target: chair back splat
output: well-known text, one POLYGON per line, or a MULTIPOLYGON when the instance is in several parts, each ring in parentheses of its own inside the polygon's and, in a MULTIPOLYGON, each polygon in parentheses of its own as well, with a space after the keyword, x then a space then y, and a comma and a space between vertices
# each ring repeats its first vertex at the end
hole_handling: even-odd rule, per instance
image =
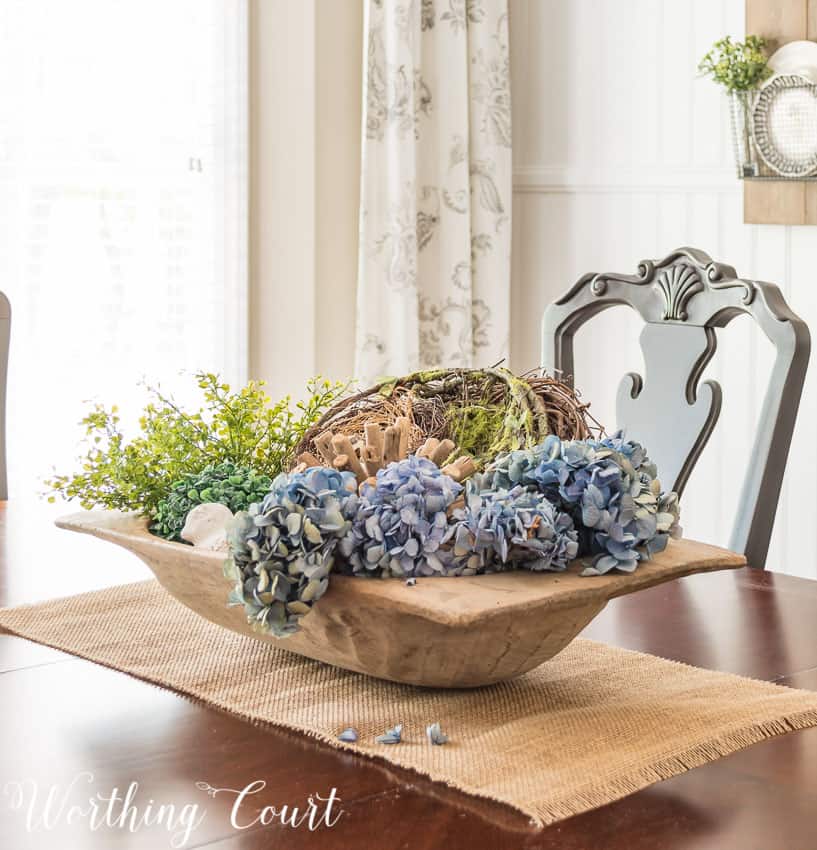
POLYGON ((620 384, 616 405, 617 425, 646 446, 664 481, 681 494, 717 422, 721 407, 722 389, 716 381, 699 381, 717 348, 716 330, 740 314, 749 313, 775 348, 775 358, 743 484, 730 549, 745 554, 751 566, 764 567, 792 435, 809 358, 810 338, 807 325, 790 310, 777 285, 741 279, 733 267, 713 261, 705 252, 692 248, 680 248, 661 260, 640 262, 637 274, 595 273, 585 274, 566 295, 546 308, 543 320, 542 363, 547 370, 560 373, 564 380, 573 381, 573 334, 598 312, 617 305, 626 305, 635 310, 645 322, 640 338, 646 374, 627 373, 620 384))

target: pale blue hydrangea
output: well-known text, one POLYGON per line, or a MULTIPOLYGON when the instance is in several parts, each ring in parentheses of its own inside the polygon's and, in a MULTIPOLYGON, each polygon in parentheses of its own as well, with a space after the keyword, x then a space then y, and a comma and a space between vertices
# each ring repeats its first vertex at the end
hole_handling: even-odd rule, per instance
POLYGON ((230 556, 225 567, 225 575, 236 583, 230 598, 231 604, 242 604, 252 625, 281 637, 297 631, 299 620, 323 594, 327 588, 335 547, 350 525, 346 515, 353 512, 357 497, 356 481, 353 474, 316 466, 301 473, 281 474, 274 481, 270 491, 261 502, 236 515, 229 536, 230 556))
POLYGON ((479 479, 477 486, 484 488, 504 488, 520 486, 535 490, 571 516, 579 533, 579 556, 593 555, 592 565, 585 570, 585 574, 601 574, 615 568, 629 573, 635 569, 639 560, 662 550, 670 537, 680 536, 678 499, 675 493, 662 493, 655 465, 649 460, 643 447, 619 433, 601 440, 563 441, 552 435, 536 448, 507 453, 500 456, 479 479))
POLYGON ((426 735, 431 745, 436 746, 441 746, 446 744, 449 740, 448 736, 442 732, 439 721, 426 726, 426 735))
POLYGON ((374 742, 381 744, 392 745, 401 743, 403 726, 401 723, 394 726, 394 727, 387 729, 385 733, 376 737, 374 742))
POLYGON ((578 551, 577 535, 569 515, 556 509, 547 498, 520 485, 508 490, 479 490, 479 482, 469 482, 464 506, 454 510, 446 541, 451 541, 451 566, 448 574, 476 575, 483 572, 518 567, 533 570, 563 571, 578 551))
POLYGON ((339 551, 352 573, 359 575, 396 576, 401 577, 438 575, 446 574, 448 553, 441 551, 441 545, 448 529, 448 509, 462 491, 462 486, 427 459, 412 455, 378 471, 375 484, 363 484, 350 527, 340 543, 339 551))

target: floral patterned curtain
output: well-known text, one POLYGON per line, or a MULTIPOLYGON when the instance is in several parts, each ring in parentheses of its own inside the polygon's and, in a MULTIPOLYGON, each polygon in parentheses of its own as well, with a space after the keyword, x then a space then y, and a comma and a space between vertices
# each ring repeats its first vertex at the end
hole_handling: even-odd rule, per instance
POLYGON ((492 365, 508 355, 512 170, 507 0, 366 0, 366 44, 356 362, 356 374, 364 380, 436 366, 492 365))

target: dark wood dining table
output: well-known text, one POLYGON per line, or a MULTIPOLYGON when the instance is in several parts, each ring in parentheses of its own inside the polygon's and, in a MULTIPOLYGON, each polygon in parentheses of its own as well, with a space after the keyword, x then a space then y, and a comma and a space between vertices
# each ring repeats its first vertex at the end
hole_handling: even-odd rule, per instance
MULTIPOLYGON (((184 846, 239 850, 269 848, 337 850, 553 848, 557 850, 811 850, 817 847, 817 728, 785 734, 650 787, 609 805, 539 830, 512 809, 463 794, 393 766, 344 753, 283 730, 256 726, 128 676, 6 634, 0 634, 0 849, 5 850, 69 850, 171 847, 172 833, 159 824, 130 831, 120 826, 98 828, 56 812, 48 823, 36 818, 46 794, 110 793, 137 783, 135 805, 198 805, 205 816, 184 846), (335 787, 341 815, 332 828, 252 823, 264 806, 304 806, 310 794, 326 795, 335 787), (237 791, 255 782, 265 783, 230 821, 237 795, 224 792, 211 796, 196 783, 237 791), (27 826, 26 803, 13 797, 24 782, 41 795, 27 826)), ((584 633, 586 637, 700 666, 808 689, 817 689, 817 582, 773 572, 745 569, 689 577, 611 602, 584 633)), ((21 604, 151 577, 137 558, 102 542, 53 529, 49 512, 35 504, 0 503, 0 607, 21 604)))

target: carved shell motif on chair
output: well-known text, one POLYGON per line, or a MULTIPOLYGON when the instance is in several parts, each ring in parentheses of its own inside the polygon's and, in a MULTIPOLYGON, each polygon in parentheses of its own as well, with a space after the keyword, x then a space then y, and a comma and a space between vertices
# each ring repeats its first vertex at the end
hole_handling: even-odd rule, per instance
POLYGON ((742 309, 753 303, 757 289, 756 282, 738 278, 734 267, 713 260, 702 251, 691 248, 680 248, 660 260, 642 260, 635 275, 608 272, 583 275, 566 295, 556 301, 556 306, 574 303, 583 291, 588 298, 611 300, 614 291, 622 291, 620 285, 625 284, 626 296, 621 300, 637 309, 646 321, 688 321, 690 317, 688 306, 696 294, 702 293, 701 325, 710 324, 712 317, 706 308, 717 300, 719 307, 724 299, 718 293, 731 289, 740 290, 738 306, 742 309))
POLYGON ((665 308, 662 316, 663 320, 671 320, 686 321, 688 317, 685 307, 690 298, 697 293, 703 291, 704 287, 699 270, 687 264, 676 264, 662 271, 656 280, 654 286, 663 295, 665 302, 665 308))

